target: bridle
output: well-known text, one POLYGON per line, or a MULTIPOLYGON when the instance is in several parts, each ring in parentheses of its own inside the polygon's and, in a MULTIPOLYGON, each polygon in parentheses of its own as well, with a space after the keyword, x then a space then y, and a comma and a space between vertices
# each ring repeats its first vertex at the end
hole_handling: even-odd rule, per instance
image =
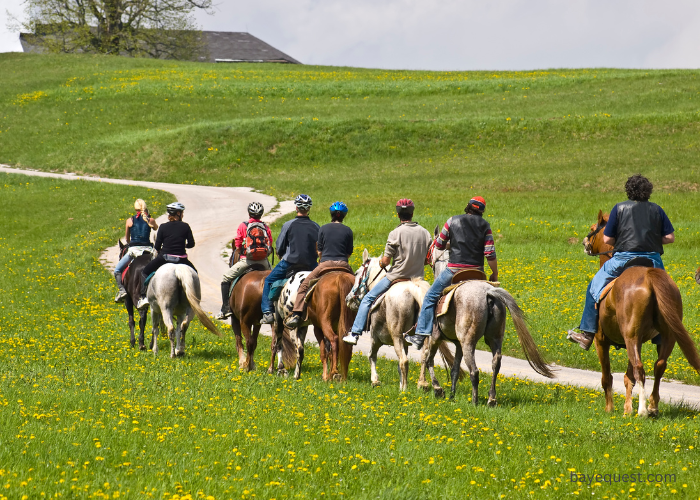
POLYGON ((369 278, 369 265, 371 261, 371 257, 363 263, 362 270, 359 281, 357 286, 352 293, 352 299, 359 299, 360 295, 365 296, 370 287, 374 282, 382 273, 382 270, 386 272, 386 268, 381 266, 379 271, 372 280, 368 282, 369 278))
POLYGON ((588 234, 585 239, 589 244, 584 246, 586 253, 590 256, 611 255, 615 250, 611 250, 604 252, 591 253, 589 250, 591 247, 591 238, 597 235, 600 231, 604 229, 607 223, 602 223, 598 222, 595 229, 591 230, 588 234))

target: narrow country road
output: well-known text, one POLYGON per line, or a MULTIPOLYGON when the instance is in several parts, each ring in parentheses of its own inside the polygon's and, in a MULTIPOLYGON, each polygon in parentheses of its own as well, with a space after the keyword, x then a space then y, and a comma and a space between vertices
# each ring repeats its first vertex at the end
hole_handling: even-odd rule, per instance
MULTIPOLYGON (((258 193, 249 188, 239 187, 218 187, 124 180, 16 169, 0 164, 0 172, 72 180, 81 180, 140 186, 170 192, 186 206, 185 221, 191 225, 197 246, 188 252, 198 269, 202 286, 202 306, 208 313, 215 314, 220 308, 220 280, 227 266, 222 254, 226 245, 231 241, 240 222, 247 219, 247 205, 253 201, 259 201, 268 211, 277 205, 277 200, 273 197, 258 193)), ((601 407, 603 403, 599 372, 557 366, 557 379, 551 381, 535 373, 525 360, 503 356, 500 374, 504 376, 513 376, 539 382, 567 384, 601 390, 601 407)), ((676 382, 662 382, 660 391, 662 400, 668 403, 682 403, 700 410, 700 387, 676 382)), ((491 353, 483 351, 476 351, 476 361, 480 371, 491 373, 491 353)), ((295 210, 292 201, 281 202, 277 211, 264 217, 266 223, 295 210)), ((101 260, 110 271, 116 264, 118 246, 105 249, 101 260)), ((614 391, 621 394, 625 393, 622 373, 614 373, 614 391)), ((356 350, 366 353, 371 349, 368 335, 363 335, 356 350)), ((384 345, 379 353, 390 359, 397 359, 393 347, 384 345)), ((419 353, 410 347, 408 356, 414 361, 420 361, 419 353)), ((652 377, 647 377, 647 393, 651 392, 652 377)), ((326 214, 317 208, 316 217, 319 221, 326 214)), ((270 327, 263 327, 262 334, 270 335, 270 327)), ((168 218, 160 216, 158 222, 165 222, 168 218)), ((231 336, 230 328, 223 331, 231 336)), ((619 403, 616 411, 623 411, 619 403)), ((597 356, 592 350, 589 356, 597 356)), ((577 348, 572 344, 570 348, 577 348)))

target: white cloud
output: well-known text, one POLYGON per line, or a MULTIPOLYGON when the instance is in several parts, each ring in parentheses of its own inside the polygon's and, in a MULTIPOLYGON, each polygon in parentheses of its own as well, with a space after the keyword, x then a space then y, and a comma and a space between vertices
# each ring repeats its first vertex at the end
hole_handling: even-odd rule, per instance
MULTIPOLYGON (((226 31, 248 31, 304 63, 390 68, 452 70, 549 68, 554 67, 700 67, 700 3, 695 0, 526 0, 299 0, 257 0, 253 2, 221 0, 216 15, 197 14, 203 29, 226 31)), ((16 34, 7 34, 3 25, 0 29, 0 51, 17 50, 16 34)), ((13 1, 0 0, 3 15, 6 7, 19 8, 13 1)))

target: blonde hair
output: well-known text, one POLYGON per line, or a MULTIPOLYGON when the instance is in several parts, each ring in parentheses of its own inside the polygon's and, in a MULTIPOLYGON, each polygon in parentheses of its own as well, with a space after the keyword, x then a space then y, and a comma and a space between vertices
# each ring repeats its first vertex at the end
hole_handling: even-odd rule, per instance
POLYGON ((146 202, 142 199, 137 199, 134 204, 134 207, 136 211, 142 212, 146 210, 147 208, 146 202))

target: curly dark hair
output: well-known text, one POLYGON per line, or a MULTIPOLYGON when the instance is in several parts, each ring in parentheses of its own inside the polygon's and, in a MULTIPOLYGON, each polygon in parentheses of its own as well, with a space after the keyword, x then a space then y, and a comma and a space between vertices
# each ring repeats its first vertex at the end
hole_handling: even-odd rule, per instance
POLYGON ((628 198, 633 201, 648 201, 653 191, 653 184, 645 177, 640 174, 636 174, 630 177, 629 177, 625 185, 625 188, 628 198))

